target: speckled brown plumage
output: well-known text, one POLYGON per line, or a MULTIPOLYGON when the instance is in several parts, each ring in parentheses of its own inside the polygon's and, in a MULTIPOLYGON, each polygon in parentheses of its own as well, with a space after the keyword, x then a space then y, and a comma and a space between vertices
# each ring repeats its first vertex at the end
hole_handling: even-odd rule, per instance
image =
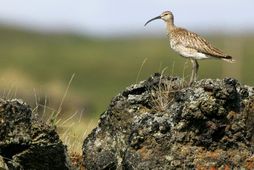
POLYGON ((170 40, 175 42, 176 44, 180 44, 186 48, 189 48, 194 50, 197 52, 204 53, 202 54, 208 55, 215 58, 222 59, 223 59, 230 62, 231 60, 232 62, 232 57, 222 52, 220 49, 216 48, 213 46, 207 41, 202 37, 195 33, 194 33, 182 28, 175 27, 175 28, 171 30, 169 34, 170 38, 170 40))

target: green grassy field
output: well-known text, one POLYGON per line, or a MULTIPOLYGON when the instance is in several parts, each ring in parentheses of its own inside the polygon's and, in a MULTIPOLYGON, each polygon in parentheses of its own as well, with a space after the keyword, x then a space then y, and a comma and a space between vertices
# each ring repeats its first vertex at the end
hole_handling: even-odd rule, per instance
MULTIPOLYGON (((4 79, 2 73, 2 83, 10 82, 9 78, 9 71, 13 74, 18 73, 14 86, 19 86, 19 83, 23 83, 22 88, 17 88, 21 91, 28 88, 45 88, 59 91, 60 99, 64 91, 72 74, 75 73, 75 77, 71 84, 69 94, 73 96, 80 96, 77 98, 89 104, 84 104, 88 111, 88 115, 98 115, 105 110, 112 97, 129 85, 136 82, 136 79, 141 80, 146 78, 155 72, 160 72, 166 67, 166 74, 170 74, 178 76, 185 76, 187 80, 190 75, 190 63, 170 50, 167 38, 146 37, 142 36, 138 37, 108 38, 94 38, 83 36, 67 34, 45 34, 26 31, 22 31, 6 27, 0 27, 0 70, 5 75, 4 79), (140 69, 140 76, 137 77, 140 69), (141 65, 146 60, 142 68, 141 65), (33 87, 29 85, 33 82, 33 87)), ((237 63, 233 64, 229 64, 221 61, 213 60, 200 61, 200 65, 199 78, 221 78, 225 76, 229 76, 237 78, 242 82, 248 84, 253 85, 254 81, 251 75, 253 70, 252 66, 254 63, 254 51, 253 47, 254 41, 254 36, 250 35, 234 37, 224 36, 219 35, 215 36, 205 36, 214 44, 228 53, 236 57, 237 63)))

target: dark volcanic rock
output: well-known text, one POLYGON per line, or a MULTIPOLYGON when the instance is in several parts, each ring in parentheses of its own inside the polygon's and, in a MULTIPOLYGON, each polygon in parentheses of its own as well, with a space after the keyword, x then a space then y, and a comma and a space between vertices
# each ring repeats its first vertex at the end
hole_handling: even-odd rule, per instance
POLYGON ((66 147, 62 143, 59 137, 54 128, 43 123, 39 121, 32 117, 32 112, 29 106, 22 102, 18 100, 13 100, 7 101, 0 98, 0 155, 3 159, 10 170, 43 170, 60 169, 62 170, 67 169, 71 169, 66 152, 66 147))
POLYGON ((191 87, 184 87, 182 79, 171 77, 167 77, 156 74, 147 80, 131 86, 113 99, 107 111, 101 115, 99 124, 85 140, 83 147, 83 158, 85 167, 89 170, 96 169, 202 169, 217 168, 228 169, 237 168, 254 169, 253 147, 254 115, 254 91, 252 87, 240 85, 236 80, 229 78, 213 80, 209 79, 201 80, 197 82, 191 87))

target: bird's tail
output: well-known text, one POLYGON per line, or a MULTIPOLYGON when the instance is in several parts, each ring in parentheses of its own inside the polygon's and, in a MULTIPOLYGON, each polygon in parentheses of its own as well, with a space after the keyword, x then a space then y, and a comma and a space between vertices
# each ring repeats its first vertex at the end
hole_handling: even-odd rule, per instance
POLYGON ((232 56, 226 55, 228 56, 223 57, 222 61, 223 60, 231 63, 235 63, 235 61, 232 56))

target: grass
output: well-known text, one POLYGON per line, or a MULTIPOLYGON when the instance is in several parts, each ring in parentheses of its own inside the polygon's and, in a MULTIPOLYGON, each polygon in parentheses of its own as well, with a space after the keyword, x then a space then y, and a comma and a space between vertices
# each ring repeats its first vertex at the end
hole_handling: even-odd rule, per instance
POLYGON ((164 69, 161 74, 159 84, 155 89, 151 89, 150 92, 153 105, 155 110, 158 111, 164 111, 168 109, 168 107, 174 99, 175 92, 187 86, 188 84, 185 80, 184 78, 179 81, 175 82, 174 80, 164 80, 162 81, 163 76, 164 76, 163 74, 166 69, 164 69))
POLYGON ((41 107, 38 102, 37 96, 35 92, 35 101, 36 105, 34 109, 33 110, 34 114, 39 114, 41 118, 42 119, 49 125, 57 127, 57 130, 60 137, 64 144, 68 146, 69 155, 82 155, 82 145, 85 138, 96 125, 97 123, 98 122, 93 119, 85 118, 83 116, 83 111, 78 111, 74 113, 68 117, 64 117, 62 112, 62 108, 69 91, 72 82, 75 76, 75 74, 73 74, 70 79, 67 85, 63 95, 61 98, 61 101, 57 109, 51 108, 47 106, 47 101, 43 106, 43 110, 41 114, 37 108, 41 107))
POLYGON ((35 101, 36 105, 32 112, 35 114, 39 114, 42 120, 48 124, 52 126, 56 127, 56 131, 58 132, 60 138, 67 147, 69 157, 72 162, 72 163, 76 168, 81 169, 83 168, 82 149, 82 147, 84 140, 90 132, 94 129, 98 122, 93 119, 85 118, 83 116, 83 111, 76 112, 71 115, 70 117, 66 117, 66 119, 62 114, 62 108, 70 87, 75 75, 73 74, 70 79, 65 91, 61 99, 61 101, 58 108, 56 109, 51 108, 47 106, 47 102, 44 104, 42 113, 38 112, 40 111, 37 109, 41 107, 37 100, 37 96, 35 92, 35 101))

